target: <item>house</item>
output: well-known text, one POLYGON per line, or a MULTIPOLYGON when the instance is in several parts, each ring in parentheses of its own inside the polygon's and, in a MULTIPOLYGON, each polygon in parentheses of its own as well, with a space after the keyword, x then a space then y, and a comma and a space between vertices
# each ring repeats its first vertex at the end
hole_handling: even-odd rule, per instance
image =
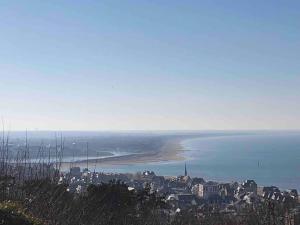
POLYGON ((293 198, 296 199, 298 199, 298 193, 296 189, 289 189, 285 191, 293 198))
POLYGON ((219 190, 219 194, 222 198, 223 199, 230 199, 234 198, 234 187, 229 183, 223 183, 218 185, 219 190))
POLYGON ((166 201, 171 207, 171 208, 176 209, 178 208, 183 209, 192 208, 190 207, 197 206, 198 204, 198 200, 195 195, 189 194, 171 194, 167 196, 166 201))
POLYGON ((151 177, 151 178, 155 176, 155 173, 152 171, 147 171, 149 170, 145 171, 142 173, 142 176, 146 178, 147 177, 151 177))
POLYGON ((250 204, 255 203, 259 203, 260 200, 258 196, 253 192, 250 192, 244 196, 243 199, 246 203, 250 204))
POLYGON ((257 185, 255 181, 253 180, 245 180, 241 185, 244 191, 247 192, 253 192, 253 193, 257 194, 257 185))
POLYGON ((198 197, 202 198, 207 199, 214 196, 218 196, 219 194, 219 192, 218 183, 210 181, 203 184, 197 184, 195 188, 195 186, 193 186, 193 190, 197 193, 195 193, 198 197))
POLYGON ((257 195, 261 196, 265 198, 271 193, 272 195, 275 192, 279 192, 279 189, 277 187, 273 186, 265 186, 263 187, 258 187, 257 190, 257 195))

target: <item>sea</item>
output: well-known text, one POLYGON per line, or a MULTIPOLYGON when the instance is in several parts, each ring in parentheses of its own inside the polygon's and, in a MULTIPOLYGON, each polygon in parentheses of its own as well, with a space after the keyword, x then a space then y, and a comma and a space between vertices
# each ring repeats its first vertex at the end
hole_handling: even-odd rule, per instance
POLYGON ((150 170, 159 175, 166 175, 175 176, 184 174, 184 166, 186 164, 189 175, 193 177, 201 177, 207 180, 212 180, 222 182, 242 181, 248 179, 253 179, 261 186, 269 186, 273 185, 283 189, 289 189, 294 188, 300 190, 300 132, 296 131, 284 132, 257 132, 236 134, 234 135, 206 136, 197 138, 185 139, 181 143, 185 151, 182 153, 185 159, 181 161, 163 161, 151 163, 111 166, 101 167, 97 168, 98 171, 127 173, 126 172, 134 173, 138 171, 150 170))

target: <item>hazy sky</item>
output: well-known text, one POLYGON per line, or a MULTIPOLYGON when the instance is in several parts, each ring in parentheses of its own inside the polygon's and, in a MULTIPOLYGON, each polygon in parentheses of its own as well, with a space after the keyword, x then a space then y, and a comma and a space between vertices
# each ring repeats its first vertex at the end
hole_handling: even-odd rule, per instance
POLYGON ((300 0, 266 0, 245 0, 151 1, 127 1, 123 0, 95 1, 22 1, 2 0, 0 6, 0 114, 13 130, 30 129, 79 130, 176 129, 300 129, 300 0))

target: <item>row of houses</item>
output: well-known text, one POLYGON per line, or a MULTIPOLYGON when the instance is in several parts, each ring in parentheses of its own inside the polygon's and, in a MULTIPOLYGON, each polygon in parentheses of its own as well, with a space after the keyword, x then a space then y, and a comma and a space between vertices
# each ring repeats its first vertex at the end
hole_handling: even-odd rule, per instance
POLYGON ((223 210, 227 212, 232 211, 234 212, 248 204, 258 204, 264 201, 268 200, 284 202, 288 201, 293 202, 298 202, 298 191, 294 189, 291 190, 281 191, 276 187, 258 187, 254 180, 245 180, 244 182, 220 183, 212 181, 206 181, 202 178, 193 178, 187 175, 187 173, 183 176, 158 176, 152 171, 145 171, 141 173, 133 174, 101 173, 95 172, 91 172, 85 169, 82 172, 78 166, 70 169, 69 173, 63 175, 61 182, 65 182, 69 184, 68 190, 72 192, 81 193, 85 191, 88 184, 99 184, 108 182, 112 180, 117 180, 125 183, 131 191, 135 190, 148 189, 151 193, 155 193, 163 197, 174 213, 180 210, 206 208, 203 206, 211 204, 217 205, 219 210, 223 210))

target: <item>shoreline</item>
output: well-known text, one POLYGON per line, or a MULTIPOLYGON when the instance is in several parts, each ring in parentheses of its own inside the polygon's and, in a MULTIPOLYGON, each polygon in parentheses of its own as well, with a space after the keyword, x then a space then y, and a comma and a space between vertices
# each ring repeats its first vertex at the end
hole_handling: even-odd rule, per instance
MULTIPOLYGON (((164 143, 157 150, 153 151, 147 151, 140 153, 134 153, 125 155, 105 157, 106 158, 90 159, 88 161, 89 164, 97 167, 100 166, 104 167, 117 166, 136 164, 142 164, 164 162, 184 161, 183 160, 187 159, 181 154, 188 150, 183 147, 182 142, 188 140, 202 138, 208 138, 225 137, 229 136, 242 135, 240 134, 217 134, 212 135, 208 134, 201 135, 197 134, 198 135, 194 135, 166 137, 164 143)), ((80 160, 73 162, 62 162, 62 170, 69 170, 71 163, 74 166, 78 166, 82 168, 86 168, 87 164, 87 160, 80 160)))
MULTIPOLYGON (((183 140, 195 138, 196 137, 177 137, 175 138, 168 138, 162 146, 155 151, 152 152, 136 153, 125 155, 108 157, 104 158, 92 159, 88 160, 89 164, 105 166, 127 165, 134 164, 150 163, 166 161, 180 161, 185 159, 182 154, 185 150, 181 143, 183 140)), ((74 165, 84 168, 87 164, 87 160, 81 160, 73 162, 74 165)), ((72 162, 63 162, 62 165, 63 168, 68 168, 72 162)))

